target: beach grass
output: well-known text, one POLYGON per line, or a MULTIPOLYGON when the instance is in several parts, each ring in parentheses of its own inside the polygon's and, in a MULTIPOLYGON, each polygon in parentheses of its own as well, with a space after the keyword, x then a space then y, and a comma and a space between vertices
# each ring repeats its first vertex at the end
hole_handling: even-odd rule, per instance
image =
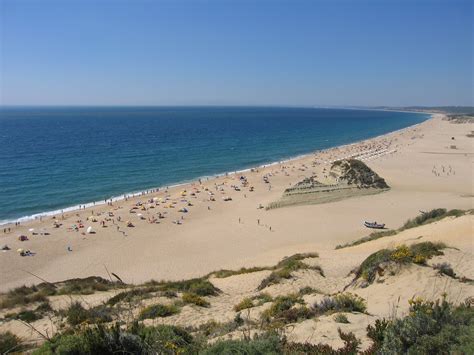
POLYGON ((213 272, 208 275, 218 278, 226 278, 232 276, 246 274, 251 273, 268 270, 272 268, 270 267, 256 267, 246 268, 244 267, 238 270, 233 270, 223 269, 213 272))
POLYGON ((382 249, 372 254, 365 259, 356 271, 356 278, 362 278, 371 284, 379 272, 383 269, 382 265, 392 262, 398 264, 405 264, 412 263, 424 265, 428 259, 438 255, 443 255, 442 249, 448 248, 444 243, 423 242, 421 243, 412 244, 411 246, 401 245, 394 249, 382 249))
POLYGON ((331 297, 326 297, 319 302, 315 303, 312 307, 316 314, 329 314, 339 312, 358 312, 362 313, 366 312, 367 306, 366 302, 362 297, 355 295, 351 293, 341 293, 331 297))
POLYGON ((205 276, 201 278, 196 278, 187 280, 177 281, 151 281, 144 284, 150 286, 157 286, 159 291, 183 292, 187 292, 194 293, 200 296, 215 296, 219 294, 220 290, 213 285, 205 276))
MULTIPOLYGON (((252 337, 243 337, 238 340, 225 340, 221 338, 216 342, 207 342, 208 337, 216 337, 235 331, 244 324, 241 318, 227 323, 221 323, 211 320, 196 328, 185 328, 168 325, 147 326, 136 322, 128 326, 122 326, 118 323, 110 325, 98 324, 80 328, 73 332, 62 330, 35 350, 32 354, 77 353, 171 353, 228 354, 232 353, 251 354, 353 354, 358 353, 361 342, 353 333, 344 333, 339 328, 338 333, 344 345, 337 350, 326 344, 295 343, 288 340, 284 332, 276 330, 284 328, 287 324, 314 317, 314 310, 301 305, 301 301, 296 294, 277 298, 269 310, 263 316, 268 318, 269 323, 264 323, 265 328, 252 337), (193 336, 190 332, 199 333, 193 336)), ((372 343, 365 353, 421 353, 425 354, 446 353, 469 354, 473 348, 474 320, 474 308, 467 302, 457 305, 447 302, 445 298, 437 301, 431 301, 418 298, 409 300, 409 313, 398 319, 379 319, 366 327, 366 334, 372 343)), ((4 353, 12 350, 21 351, 24 347, 21 339, 8 332, 0 333, 0 350, 4 353)), ((330 308, 324 307, 325 312, 332 312, 336 308, 359 312, 364 310, 363 303, 350 301, 355 298, 345 295, 345 299, 337 306, 330 308)), ((340 324, 347 324, 348 318, 340 312, 336 313, 333 319, 340 324)), ((153 309, 147 316, 154 317, 158 314, 164 314, 153 309)))
POLYGON ((190 292, 186 292, 182 294, 182 299, 185 304, 193 304, 200 307, 206 307, 204 308, 210 307, 210 302, 206 301, 205 299, 194 293, 190 292))
POLYGON ((319 257, 318 253, 298 253, 288 257, 282 259, 273 269, 272 273, 262 280, 260 284, 257 289, 262 290, 268 286, 280 283, 282 280, 291 278, 294 271, 305 269, 309 269, 319 271, 320 275, 324 277, 324 273, 322 269, 319 265, 311 266, 302 261, 302 260, 310 258, 315 258, 319 257))
POLYGON ((54 283, 49 283, 45 282, 32 286, 23 286, 15 288, 4 294, 0 295, 0 309, 32 304, 46 301, 48 296, 59 295, 88 295, 96 292, 107 291, 111 289, 127 287, 124 284, 103 279, 104 278, 92 276, 82 279, 77 278, 54 283))
POLYGON ((76 301, 71 303, 67 309, 62 312, 66 318, 68 323, 72 326, 76 326, 85 323, 90 324, 107 323, 112 321, 111 309, 103 305, 101 305, 87 309, 83 307, 81 303, 76 301))
POLYGON ((442 208, 437 208, 424 213, 412 219, 407 220, 402 227, 394 230, 390 230, 374 232, 367 236, 356 240, 355 241, 336 246, 335 249, 341 249, 358 245, 375 240, 379 239, 384 237, 393 236, 405 230, 432 223, 436 222, 444 218, 449 217, 460 217, 464 215, 473 213, 472 209, 468 210, 464 210, 456 209, 449 210, 442 208))
POLYGON ((0 332, 0 354, 19 353, 26 349, 26 346, 18 336, 9 331, 5 331, 7 332, 0 332))
POLYGON ((269 293, 261 293, 251 297, 246 297, 240 302, 233 307, 234 311, 239 312, 245 309, 247 309, 263 305, 264 304, 273 301, 273 297, 268 294, 269 293))
POLYGON ((179 308, 175 305, 154 304, 146 307, 140 311, 139 316, 138 315, 139 320, 152 319, 171 316, 175 314, 179 313, 179 308))
POLYGON ((358 245, 375 240, 385 237, 390 236, 396 235, 398 231, 394 230, 388 230, 386 231, 374 232, 367 236, 357 240, 345 244, 339 245, 336 246, 335 249, 341 249, 358 245))

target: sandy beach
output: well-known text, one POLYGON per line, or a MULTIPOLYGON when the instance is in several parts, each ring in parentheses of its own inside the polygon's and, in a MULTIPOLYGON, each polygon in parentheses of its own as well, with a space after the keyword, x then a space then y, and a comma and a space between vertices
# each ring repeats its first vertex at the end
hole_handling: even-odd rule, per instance
MULTIPOLYGON (((383 136, 243 173, 220 177, 68 214, 11 226, 11 232, 2 234, 2 243, 12 248, 0 254, 1 292, 17 286, 96 276, 109 279, 111 272, 117 275, 128 285, 116 285, 109 289, 63 293, 59 291, 47 297, 48 311, 28 324, 10 315, 27 310, 37 313, 42 303, 5 304, 0 313, 0 331, 10 331, 31 344, 42 344, 46 335, 55 334, 70 322, 61 315, 76 301, 89 310, 104 307, 114 316, 108 321, 119 321, 125 324, 140 318, 143 311, 158 304, 176 308, 176 314, 141 320, 146 325, 167 324, 186 328, 199 335, 204 329, 216 329, 206 336, 210 342, 226 339, 242 339, 244 333, 259 334, 265 331, 267 314, 281 297, 297 297, 300 301, 291 310, 301 308, 314 313, 319 303, 338 296, 351 294, 359 297, 366 306, 365 311, 327 312, 295 319, 273 320, 290 342, 328 345, 338 349, 344 345, 337 331, 352 332, 361 342, 358 350, 367 350, 372 343, 367 334, 367 327, 382 319, 392 319, 408 316, 412 299, 438 300, 444 297, 455 306, 474 299, 474 273, 473 214, 462 212, 406 229, 398 229, 409 219, 436 208, 470 210, 473 206, 473 144, 467 135, 474 128, 471 123, 456 124, 442 119, 444 115, 434 114, 431 119, 415 126, 383 136), (390 190, 321 204, 306 204, 267 209, 268 204, 279 200, 285 189, 307 177, 317 175, 318 181, 332 183, 329 168, 334 160, 351 157, 362 160, 388 183, 390 190), (375 253, 444 242, 442 252, 421 262, 380 264, 374 280, 357 276, 357 269, 375 253), (133 286, 151 280, 180 280, 203 276, 218 291, 200 299, 205 305, 185 301, 186 291, 171 292, 171 297, 149 285, 133 286), (338 245, 352 242, 371 233, 363 224, 365 220, 383 222, 394 234, 357 245, 335 249, 338 245), (277 269, 277 262, 302 252, 303 266, 292 270, 289 276, 268 284, 263 284, 277 269), (220 276, 213 271, 255 266, 266 268, 220 276), (137 295, 127 301, 109 302, 129 292, 137 295), (452 276, 439 272, 439 265, 444 263, 451 268, 452 276), (19 256, 18 248, 31 251, 31 256, 19 256), (347 318, 343 324, 335 318, 342 314, 347 318), (235 325, 236 316, 242 319, 243 325, 235 325), (251 304, 237 310, 245 300, 251 304), (24 235, 29 240, 19 241, 18 235, 24 235), (87 233, 89 227, 96 233, 87 233)), ((10 295, 2 293, 2 302, 8 301, 10 295)))
MULTIPOLYGON (((151 280, 174 280, 201 276, 218 269, 235 269, 245 266, 273 265, 285 256, 300 252, 317 251, 323 260, 334 254, 334 246, 368 235, 368 231, 363 225, 364 220, 375 220, 385 223, 388 228, 398 228, 408 219, 434 207, 468 209, 473 207, 473 158, 474 150, 472 139, 466 136, 473 128, 473 124, 453 124, 444 120, 442 114, 434 114, 431 119, 413 127, 354 144, 308 155, 304 157, 242 173, 219 177, 129 199, 65 214, 24 223, 19 226, 5 224, 0 231, 0 244, 9 246, 11 250, 0 253, 0 290, 5 291, 17 286, 42 282, 39 278, 52 282, 94 275, 107 277, 107 270, 116 274, 126 283, 139 283, 151 280), (386 192, 323 204, 294 206, 268 210, 259 208, 279 199, 286 188, 316 173, 324 181, 324 169, 329 167, 331 161, 354 156, 363 161, 387 181, 391 189, 386 192), (15 251, 19 248, 30 250, 34 255, 22 257, 15 251), (27 236, 28 241, 19 241, 20 234, 27 236), (90 226, 95 234, 85 233, 90 226), (241 175, 246 177, 247 183, 243 185, 241 175), (126 227, 129 220, 134 227, 126 227)), ((335 275, 346 271, 336 267, 330 270, 335 275)))

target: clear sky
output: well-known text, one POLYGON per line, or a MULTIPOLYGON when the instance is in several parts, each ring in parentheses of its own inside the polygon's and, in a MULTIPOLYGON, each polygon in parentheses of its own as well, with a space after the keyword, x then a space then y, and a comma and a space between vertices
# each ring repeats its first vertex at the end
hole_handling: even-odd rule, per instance
POLYGON ((172 1, 120 0, 0 0, 0 104, 9 105, 377 105, 473 105, 473 0, 376 0, 286 1, 176 0, 172 1))

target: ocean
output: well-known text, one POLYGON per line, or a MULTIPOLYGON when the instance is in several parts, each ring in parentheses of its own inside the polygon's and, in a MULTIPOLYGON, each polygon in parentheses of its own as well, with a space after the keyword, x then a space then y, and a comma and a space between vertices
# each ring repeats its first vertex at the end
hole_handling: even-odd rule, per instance
POLYGON ((173 185, 209 176, 250 168, 373 137, 419 123, 429 118, 427 114, 386 111, 307 108, 255 107, 62 107, 48 108, 2 107, 0 111, 0 223, 20 219, 24 220, 40 213, 49 212, 153 188, 173 185))

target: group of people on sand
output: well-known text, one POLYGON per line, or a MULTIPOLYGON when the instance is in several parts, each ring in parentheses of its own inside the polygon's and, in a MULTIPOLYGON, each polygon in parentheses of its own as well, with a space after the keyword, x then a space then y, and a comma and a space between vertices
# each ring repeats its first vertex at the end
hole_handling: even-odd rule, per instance
MULTIPOLYGON (((120 204, 116 207, 110 198, 103 201, 110 207, 114 207, 114 211, 100 212, 95 214, 93 209, 87 223, 98 223, 102 228, 106 228, 110 223, 116 227, 117 232, 127 236, 125 229, 133 227, 142 220, 150 224, 159 224, 161 220, 167 217, 171 217, 177 212, 179 216, 171 219, 171 224, 182 225, 185 221, 185 216, 192 214, 192 209, 195 204, 194 200, 207 204, 207 210, 211 212, 211 205, 216 202, 217 195, 221 193, 223 201, 232 201, 232 193, 241 193, 245 197, 255 189, 245 175, 239 174, 230 175, 226 174, 225 178, 221 178, 209 186, 204 186, 201 178, 194 184, 172 197, 168 192, 168 188, 162 189, 153 189, 142 192, 140 196, 147 196, 154 193, 163 193, 163 197, 148 197, 143 201, 135 201, 128 211, 128 217, 124 216, 125 210, 120 214, 119 210, 123 208, 120 204), (175 209, 175 213, 171 211, 175 209)), ((389 136, 373 140, 330 149, 317 152, 307 160, 281 162, 273 167, 254 168, 250 169, 251 174, 260 174, 263 169, 263 174, 259 175, 270 192, 272 188, 272 179, 282 175, 286 177, 306 175, 311 168, 318 169, 327 177, 328 172, 327 167, 329 161, 348 157, 381 156, 393 145, 397 139, 389 136)), ((432 172, 435 176, 445 175, 455 175, 455 170, 450 166, 433 167, 432 172)), ((75 222, 68 230, 78 232, 85 235, 87 228, 77 213, 77 218, 75 222)), ((35 255, 30 250, 22 250, 20 255, 24 256, 35 255)), ((266 227, 269 231, 273 231, 272 227, 257 220, 257 225, 266 227)), ((54 218, 53 228, 59 228, 63 225, 54 218)), ((10 227, 3 228, 4 234, 12 232, 10 227)), ((127 203, 133 196, 124 195, 124 199, 127 203)), ((80 210, 86 209, 86 205, 79 205, 80 210)), ((238 220, 239 224, 243 222, 240 216, 238 220)), ((316 175, 316 171, 311 171, 312 176, 316 175)), ((257 208, 262 209, 265 207, 261 204, 257 208)), ((15 227, 20 226, 20 222, 16 222, 15 227)), ((68 246, 67 251, 71 252, 72 248, 68 246)), ((64 221, 66 215, 62 214, 62 218, 64 221)))
POLYGON ((434 165, 431 172, 434 176, 439 177, 444 175, 445 176, 456 175, 456 173, 454 169, 453 169, 451 165, 448 165, 448 167, 446 167, 443 165, 441 165, 440 169, 435 165, 434 165))

